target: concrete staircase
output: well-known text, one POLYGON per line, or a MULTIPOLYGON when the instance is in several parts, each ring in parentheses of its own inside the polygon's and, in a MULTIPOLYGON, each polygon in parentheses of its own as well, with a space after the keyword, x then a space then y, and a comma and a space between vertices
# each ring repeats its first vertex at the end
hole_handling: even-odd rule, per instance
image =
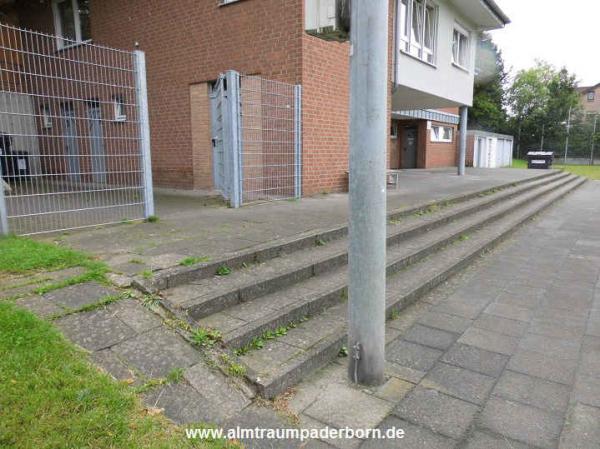
MULTIPOLYGON (((214 262, 165 270, 143 288, 159 292, 164 307, 198 327, 217 329, 222 335, 222 344, 247 367, 247 377, 262 396, 270 398, 286 390, 311 372, 322 367, 335 358, 346 343, 347 257, 347 227, 310 233, 239 252, 214 262)), ((407 210, 390 214, 387 232, 387 314, 390 318, 488 251, 519 226, 583 183, 584 179, 561 172, 549 172, 535 178, 474 194, 465 195, 407 210)))

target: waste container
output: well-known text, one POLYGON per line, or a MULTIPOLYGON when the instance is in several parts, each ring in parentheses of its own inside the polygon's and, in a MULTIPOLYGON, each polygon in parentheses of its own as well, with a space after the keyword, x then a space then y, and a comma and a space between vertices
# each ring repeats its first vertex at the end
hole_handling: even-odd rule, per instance
POLYGON ((11 175, 14 171, 12 166, 14 165, 11 153, 11 140, 9 136, 0 132, 0 167, 3 177, 7 177, 11 175))
POLYGON ((528 169, 550 169, 552 166, 554 156, 554 152, 538 151, 532 151, 527 153, 528 169))

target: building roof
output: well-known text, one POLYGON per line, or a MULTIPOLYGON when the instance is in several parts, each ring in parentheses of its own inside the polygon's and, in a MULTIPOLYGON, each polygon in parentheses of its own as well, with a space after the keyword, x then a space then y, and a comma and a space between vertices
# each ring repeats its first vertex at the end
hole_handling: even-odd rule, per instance
POLYGON ((506 25, 510 23, 511 22, 509 17, 504 13, 494 0, 482 0, 494 14, 501 21, 506 25))
POLYGON ((577 88, 578 91, 582 93, 586 93, 590 91, 592 91, 599 87, 600 87, 600 83, 597 83, 599 84, 588 86, 581 86, 577 88))

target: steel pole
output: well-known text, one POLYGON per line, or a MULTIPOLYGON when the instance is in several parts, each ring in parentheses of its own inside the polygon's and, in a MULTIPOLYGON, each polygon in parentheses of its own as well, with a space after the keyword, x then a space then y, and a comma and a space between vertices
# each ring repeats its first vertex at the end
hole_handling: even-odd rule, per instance
POLYGON ((459 149, 458 172, 458 176, 465 176, 466 155, 467 135, 468 111, 468 106, 460 106, 460 132, 459 149))
POLYGON ((385 357, 385 294, 386 272, 386 176, 388 65, 388 0, 360 0, 352 2, 351 11, 350 109, 349 240, 349 262, 348 345, 351 356, 348 370, 350 379, 354 382, 366 385, 377 385, 384 382, 385 357))
POLYGON ((570 132, 571 112, 572 108, 570 106, 568 114, 567 127, 567 132, 565 144, 564 163, 566 166, 567 162, 568 151, 569 141, 570 132))
POLYGON ((597 128, 597 122, 598 114, 594 114, 594 122, 592 135, 591 144, 590 165, 594 165, 594 161, 595 141, 595 136, 597 128))
POLYGON ((149 115, 146 72, 145 53, 137 49, 134 53, 136 85, 136 96, 139 115, 138 119, 139 125, 141 159, 143 174, 144 202, 144 217, 147 218, 155 214, 154 207, 151 153, 149 115))

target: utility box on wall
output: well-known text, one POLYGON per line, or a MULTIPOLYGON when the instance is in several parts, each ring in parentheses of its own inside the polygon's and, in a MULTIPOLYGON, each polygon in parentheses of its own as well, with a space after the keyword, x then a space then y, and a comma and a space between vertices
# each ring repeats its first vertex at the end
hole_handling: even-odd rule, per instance
POLYGON ((343 41, 348 40, 350 27, 350 6, 351 0, 305 0, 305 29, 307 33, 325 40, 330 40, 343 41))

